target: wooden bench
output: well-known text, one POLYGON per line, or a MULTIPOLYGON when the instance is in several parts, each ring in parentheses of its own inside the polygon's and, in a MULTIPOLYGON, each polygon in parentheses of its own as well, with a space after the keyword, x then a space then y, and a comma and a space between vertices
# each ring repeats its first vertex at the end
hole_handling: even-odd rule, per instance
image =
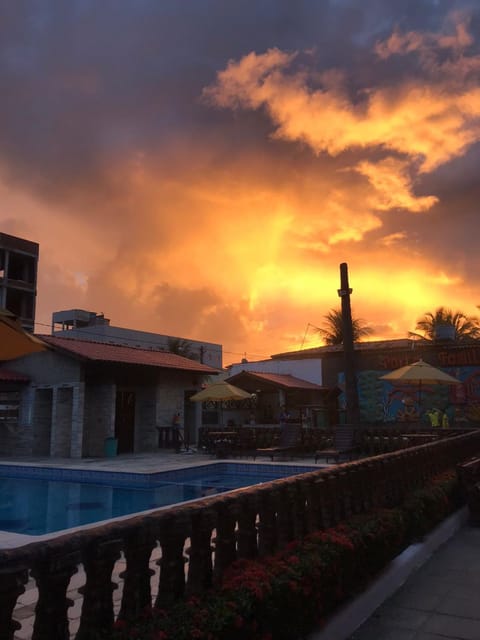
POLYGON ((475 457, 457 465, 457 476, 464 491, 470 515, 470 522, 476 525, 480 525, 480 457, 475 457))
POLYGON ((354 454, 358 451, 358 446, 354 440, 354 432, 353 427, 347 426, 337 426, 334 431, 333 442, 333 446, 330 448, 315 451, 315 462, 316 464, 319 458, 324 458, 326 462, 333 458, 337 464, 339 462, 341 457, 345 456, 350 460, 352 459, 354 454))

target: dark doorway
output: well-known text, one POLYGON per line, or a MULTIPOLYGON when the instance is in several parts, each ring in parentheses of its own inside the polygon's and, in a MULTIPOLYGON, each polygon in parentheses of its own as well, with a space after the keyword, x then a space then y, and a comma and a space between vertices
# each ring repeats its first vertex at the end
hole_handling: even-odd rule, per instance
POLYGON ((53 389, 36 389, 34 398, 33 415, 33 422, 34 426, 33 437, 33 445, 32 449, 33 455, 42 456, 48 456, 51 454, 50 447, 52 421, 53 401, 53 389))
POLYGON ((116 397, 115 432, 115 436, 118 441, 118 453, 132 453, 134 449, 135 406, 135 391, 118 390, 116 397))

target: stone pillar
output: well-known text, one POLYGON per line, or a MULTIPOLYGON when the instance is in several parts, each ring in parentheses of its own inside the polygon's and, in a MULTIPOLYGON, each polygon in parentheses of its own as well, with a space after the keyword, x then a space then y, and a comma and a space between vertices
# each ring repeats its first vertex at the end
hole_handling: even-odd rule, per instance
POLYGON ((111 409, 108 415, 109 416, 108 421, 108 429, 107 436, 111 437, 115 437, 116 406, 117 386, 114 382, 109 385, 110 389, 110 398, 109 400, 111 409))
POLYGON ((83 453, 84 412, 85 398, 85 384, 82 382, 73 385, 73 395, 72 418, 71 432, 70 453, 70 457, 75 458, 81 458, 83 453))
POLYGON ((51 421, 50 444, 50 448, 49 455, 54 457, 55 453, 57 440, 58 436, 57 429, 57 388, 53 386, 52 391, 52 402, 51 421))
POLYGON ((51 454, 53 456, 69 457, 71 453, 72 421, 73 423, 73 387, 70 385, 61 385, 54 387, 52 414, 52 427, 51 454))

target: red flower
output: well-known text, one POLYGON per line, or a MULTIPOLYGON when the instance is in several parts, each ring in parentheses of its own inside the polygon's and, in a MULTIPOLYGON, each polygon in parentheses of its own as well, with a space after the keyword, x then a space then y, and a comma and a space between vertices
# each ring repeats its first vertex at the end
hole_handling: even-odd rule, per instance
POLYGON ((119 630, 121 630, 126 629, 127 625, 126 621, 122 619, 117 619, 114 624, 114 629, 119 630))

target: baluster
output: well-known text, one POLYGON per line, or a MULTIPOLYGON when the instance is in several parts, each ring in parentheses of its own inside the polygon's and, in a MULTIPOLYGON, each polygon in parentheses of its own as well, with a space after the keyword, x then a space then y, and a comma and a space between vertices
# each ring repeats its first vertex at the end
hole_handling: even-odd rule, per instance
POLYGON ((21 567, 7 567, 0 569, 0 640, 13 640, 14 632, 21 628, 21 624, 12 618, 12 616, 18 597, 26 591, 24 586, 28 580, 28 569, 21 567))
POLYGON ((393 475, 394 500, 395 502, 394 506, 397 506, 403 502, 404 493, 403 470, 402 464, 402 460, 400 455, 396 454, 394 460, 392 461, 393 467, 392 475, 393 475))
POLYGON ((248 559, 258 557, 256 517, 258 509, 255 490, 252 490, 241 497, 238 519, 238 530, 237 534, 238 548, 238 557, 248 559))
POLYGON ((113 591, 119 587, 112 581, 112 575, 115 562, 121 556, 122 541, 118 539, 90 541, 83 554, 83 564, 86 575, 86 584, 78 589, 83 596, 83 602, 80 626, 76 636, 76 640, 93 640, 103 633, 107 634, 112 628, 114 622, 113 591))
POLYGON ((329 491, 327 479, 327 475, 324 475, 315 481, 315 491, 318 508, 317 506, 320 518, 320 526, 319 528, 324 530, 329 528, 333 525, 332 510, 332 505, 331 496, 329 495, 329 491))
POLYGON ((74 602, 67 597, 67 589, 71 578, 78 570, 77 566, 80 562, 80 552, 58 553, 54 552, 44 556, 35 563, 32 569, 32 575, 35 579, 39 594, 38 600, 35 611, 35 619, 32 640, 67 640, 69 636, 69 627, 67 611, 74 602))
POLYGON ((273 490, 267 487, 259 490, 259 511, 258 534, 258 548, 260 557, 264 557, 273 554, 278 547, 277 522, 277 516, 273 490))
POLYGON ((212 549, 212 531, 215 525, 215 515, 213 510, 204 504, 200 504, 192 509, 191 522, 190 548, 188 549, 189 561, 188 569, 187 590, 188 595, 198 594, 203 592, 212 586, 213 576, 212 549))
POLYGON ((363 512, 364 496, 364 487, 363 476, 360 465, 354 462, 349 465, 347 472, 348 476, 347 481, 351 497, 351 503, 352 513, 357 514, 363 512))
POLYGON ((339 492, 339 488, 337 472, 329 472, 325 479, 326 480, 329 503, 331 520, 331 525, 336 525, 341 521, 342 517, 341 495, 339 492))
POLYGON ((309 475, 308 480, 305 481, 305 493, 307 505, 305 521, 306 533, 311 533, 321 528, 321 517, 319 501, 318 501, 316 489, 316 482, 318 479, 317 473, 309 475))
POLYGON ((279 548, 286 546, 294 537, 294 532, 293 515, 295 500, 295 495, 294 490, 288 481, 282 481, 276 492, 277 500, 277 531, 279 548))
POLYGON ((306 480, 302 479, 293 480, 289 486, 289 490, 291 494, 292 513, 293 539, 300 540, 304 538, 307 528, 306 519, 307 521, 307 497, 306 480))
POLYGON ((183 596, 185 591, 185 564, 184 551, 185 541, 188 534, 186 517, 179 507, 161 521, 160 528, 160 541, 162 556, 157 563, 160 567, 160 574, 157 598, 155 604, 155 608, 163 608, 183 596))
POLYGON ((237 516, 236 502, 235 499, 226 497, 219 500, 217 506, 217 523, 215 545, 214 582, 220 582, 224 572, 236 559, 236 537, 235 528, 237 516))
POLYGON ((154 572, 149 566, 151 555, 156 543, 146 517, 125 537, 124 552, 126 563, 126 568, 120 575, 124 582, 121 606, 118 618, 128 620, 132 620, 138 617, 141 612, 152 605, 150 579, 154 572))
POLYGON ((377 477, 377 464, 376 460, 370 459, 365 461, 364 466, 366 485, 367 491, 366 496, 365 511, 370 511, 378 506, 378 493, 376 485, 377 477))
POLYGON ((338 480, 338 489, 341 496, 342 519, 348 519, 352 516, 353 510, 353 505, 352 494, 349 479, 348 465, 343 465, 339 473, 338 480))

